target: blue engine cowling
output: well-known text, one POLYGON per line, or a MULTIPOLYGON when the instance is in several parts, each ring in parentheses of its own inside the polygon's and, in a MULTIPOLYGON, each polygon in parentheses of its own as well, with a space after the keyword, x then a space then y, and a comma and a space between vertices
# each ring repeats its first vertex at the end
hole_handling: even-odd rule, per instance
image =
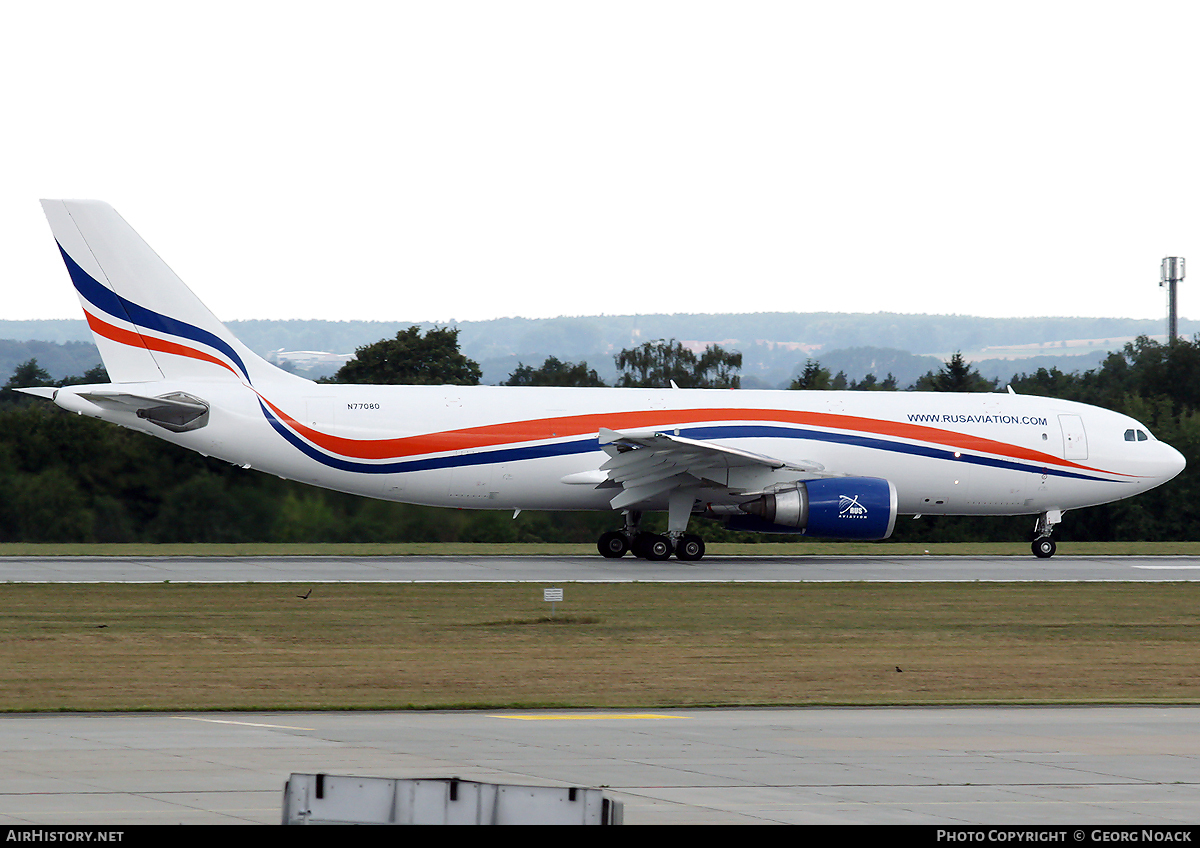
POLYGON ((897 492, 892 482, 880 478, 849 477, 821 479, 799 483, 796 488, 762 496, 739 507, 746 514, 730 516, 728 523, 729 529, 771 533, 800 533, 810 536, 834 539, 878 540, 888 538, 893 531, 897 514, 897 492))

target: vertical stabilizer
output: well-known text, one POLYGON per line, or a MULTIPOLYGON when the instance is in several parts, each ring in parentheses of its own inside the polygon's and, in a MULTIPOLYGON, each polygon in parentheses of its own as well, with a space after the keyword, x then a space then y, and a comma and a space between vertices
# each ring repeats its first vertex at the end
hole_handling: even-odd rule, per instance
POLYGON ((91 200, 45 200, 41 201, 111 379, 115 382, 135 382, 182 378, 237 378, 250 384, 282 373, 241 344, 109 204, 91 200))

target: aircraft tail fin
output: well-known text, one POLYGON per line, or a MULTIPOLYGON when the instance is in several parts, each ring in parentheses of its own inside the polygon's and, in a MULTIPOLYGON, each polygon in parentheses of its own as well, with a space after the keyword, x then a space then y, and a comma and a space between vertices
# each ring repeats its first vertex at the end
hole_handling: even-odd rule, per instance
POLYGON ((91 200, 42 200, 42 204, 111 380, 117 383, 183 378, 233 378, 252 384, 287 374, 251 352, 222 324, 134 230, 107 203, 91 200))

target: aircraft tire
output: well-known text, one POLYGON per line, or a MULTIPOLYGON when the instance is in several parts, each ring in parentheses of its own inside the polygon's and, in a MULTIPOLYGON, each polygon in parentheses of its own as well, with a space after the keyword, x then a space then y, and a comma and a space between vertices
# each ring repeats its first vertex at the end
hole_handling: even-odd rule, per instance
POLYGON ((609 531, 600 536, 597 545, 599 551, 605 558, 618 558, 623 557, 630 547, 629 543, 624 533, 617 531, 609 531))
POLYGON ((676 547, 675 554, 678 559, 684 561, 696 561, 701 559, 705 552, 705 545, 703 539, 697 535, 688 534, 683 536, 676 547))
POLYGON ((670 558, 673 552, 673 547, 669 539, 665 536, 648 533, 643 533, 634 538, 632 549, 636 556, 652 561, 664 561, 670 558))
POLYGON ((1036 557, 1043 559, 1051 558, 1056 553, 1056 544, 1051 538, 1041 538, 1036 540, 1032 544, 1032 550, 1036 557))

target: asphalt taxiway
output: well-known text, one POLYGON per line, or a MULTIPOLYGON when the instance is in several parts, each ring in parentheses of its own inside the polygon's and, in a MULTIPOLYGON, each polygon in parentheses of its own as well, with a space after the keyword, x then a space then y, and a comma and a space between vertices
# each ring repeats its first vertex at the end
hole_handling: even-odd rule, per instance
POLYGON ((612 712, 248 713, 167 715, 14 715, 0 719, 0 823, 9 825, 268 824, 280 822, 283 784, 292 772, 388 777, 452 777, 501 783, 603 787, 608 796, 623 803, 626 824, 714 824, 1195 825, 1200 807, 1200 735, 1195 733, 1199 709, 1131 707, 1052 708, 980 707, 953 709, 792 709, 612 712))

